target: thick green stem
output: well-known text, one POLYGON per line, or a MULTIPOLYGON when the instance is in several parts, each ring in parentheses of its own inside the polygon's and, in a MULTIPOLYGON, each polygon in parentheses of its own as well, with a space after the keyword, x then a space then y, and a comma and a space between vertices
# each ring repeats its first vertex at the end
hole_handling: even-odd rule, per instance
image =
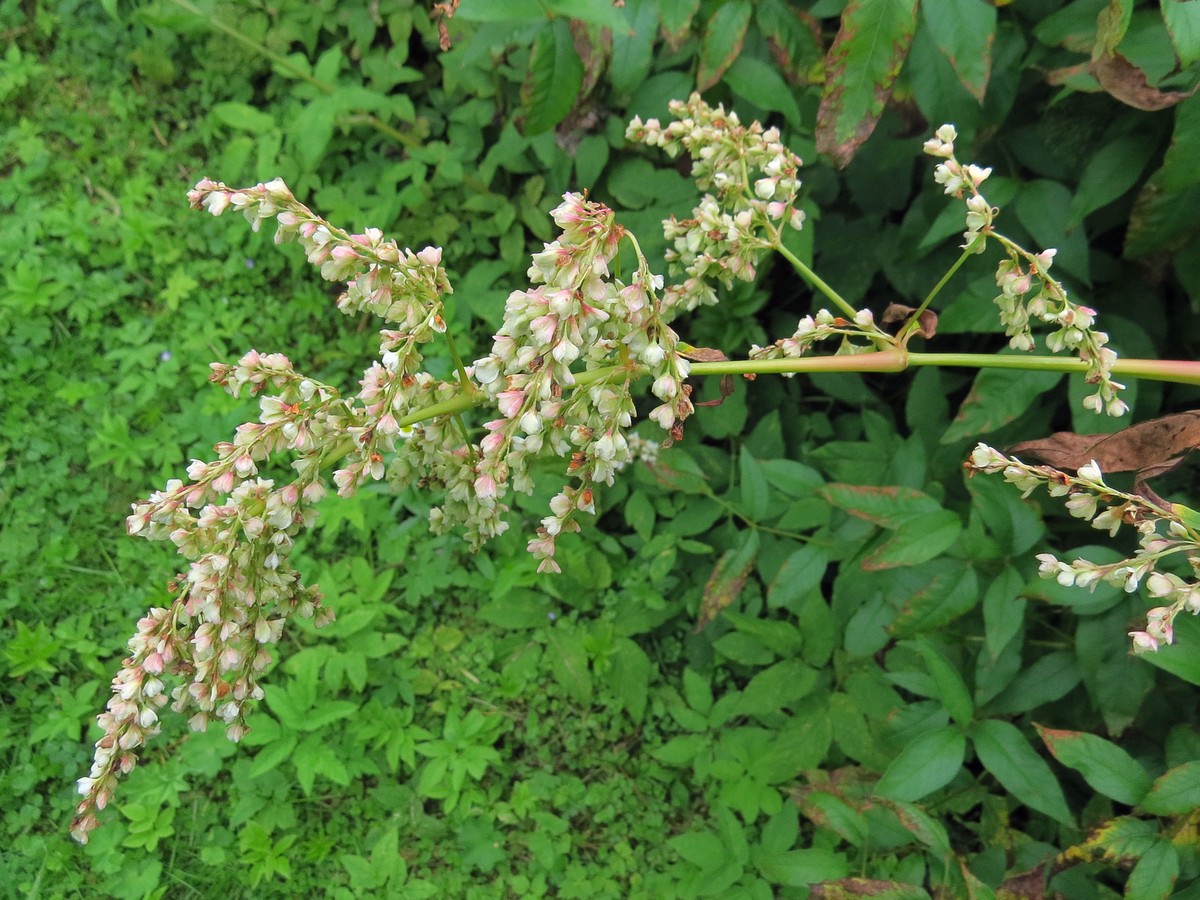
MULTIPOLYGON (((1078 359, 1043 356, 942 353, 920 353, 890 350, 857 354, 803 357, 795 359, 743 360, 691 363, 690 375, 785 374, 823 372, 872 372, 895 373, 910 367, 998 368, 1085 374, 1088 364, 1078 359)), ((1178 360, 1120 359, 1112 368, 1113 375, 1200 386, 1200 362, 1178 360)), ((486 398, 479 391, 473 391, 412 413, 399 421, 400 426, 409 426, 440 416, 460 413, 482 402, 486 398)), ((585 385, 608 379, 626 367, 616 366, 576 373, 575 378, 577 385, 585 385)))

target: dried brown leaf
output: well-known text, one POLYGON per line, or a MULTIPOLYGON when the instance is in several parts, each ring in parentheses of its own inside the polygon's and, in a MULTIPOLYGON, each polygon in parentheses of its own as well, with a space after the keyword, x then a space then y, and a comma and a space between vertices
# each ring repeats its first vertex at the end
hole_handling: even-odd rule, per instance
POLYGON ((1102 54, 1088 64, 1088 70, 1099 82, 1105 91, 1121 102, 1140 110, 1155 111, 1170 107, 1192 96, 1198 88, 1185 92, 1161 91, 1149 84, 1144 71, 1118 52, 1102 54))
POLYGON ((1140 471, 1150 478, 1175 467, 1184 455, 1200 446, 1200 410, 1166 416, 1134 425, 1113 434, 1078 434, 1071 432, 1059 432, 1042 439, 1023 442, 1009 448, 1012 454, 1027 453, 1056 468, 1074 470, 1094 460, 1104 472, 1140 471))
MULTIPOLYGON (((898 322, 905 322, 916 312, 915 308, 900 304, 892 303, 885 310, 882 317, 882 324, 886 326, 898 322)), ((919 317, 919 332, 925 339, 931 339, 936 335, 938 320, 937 312, 927 309, 922 311, 919 317)))
POLYGON ((728 357, 719 349, 695 347, 685 344, 678 345, 680 355, 691 360, 701 362, 728 361, 728 357))

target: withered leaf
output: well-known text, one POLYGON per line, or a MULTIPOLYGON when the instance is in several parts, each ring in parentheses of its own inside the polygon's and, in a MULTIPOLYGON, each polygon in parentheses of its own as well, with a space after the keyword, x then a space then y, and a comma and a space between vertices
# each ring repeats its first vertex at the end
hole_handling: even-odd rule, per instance
POLYGON ((1120 53, 1112 52, 1103 54, 1089 63, 1088 70, 1097 80, 1106 92, 1121 102, 1140 110, 1156 111, 1175 105, 1196 93, 1197 87, 1188 92, 1170 91, 1161 91, 1149 84, 1145 72, 1120 53))
MULTIPOLYGON (((885 310, 882 317, 882 325, 887 325, 906 321, 916 312, 916 308, 900 304, 892 303, 885 310)), ((919 316, 919 332, 925 339, 931 339, 936 335, 938 320, 937 313, 926 308, 919 316)))
POLYGON ((712 400, 696 402, 694 406, 699 407, 718 406, 722 404, 726 398, 734 392, 734 378, 730 375, 723 375, 720 380, 719 385, 720 396, 712 400))
POLYGON ((679 354, 688 359, 699 362, 707 362, 728 361, 729 358, 719 349, 695 347, 683 343, 677 344, 679 354))
POLYGON ((1189 452, 1200 447, 1200 411, 1190 411, 1166 416, 1140 423, 1112 434, 1078 434, 1071 432, 1059 432, 1042 439, 1024 442, 1011 446, 1008 452, 1014 455, 1030 455, 1057 469, 1076 470, 1094 460, 1103 472, 1136 472, 1135 492, 1157 503, 1162 501, 1145 483, 1148 479, 1167 473, 1177 467, 1189 452))

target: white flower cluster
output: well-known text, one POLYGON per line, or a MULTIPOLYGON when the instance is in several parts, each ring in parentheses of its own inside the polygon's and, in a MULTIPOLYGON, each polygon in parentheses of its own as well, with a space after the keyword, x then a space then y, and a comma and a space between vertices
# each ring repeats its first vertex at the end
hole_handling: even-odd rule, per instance
POLYGON ((172 585, 172 605, 150 610, 129 643, 130 653, 113 682, 113 696, 98 721, 105 732, 96 745, 92 771, 77 784, 83 796, 71 832, 82 842, 97 824, 96 812, 108 804, 119 776, 132 770, 137 761, 133 751, 157 732, 157 711, 169 698, 161 675, 176 676, 181 682, 169 693, 174 711, 188 713, 192 728, 203 731, 214 720, 224 725, 228 738, 237 741, 246 733, 246 704, 263 696, 257 680, 271 660, 265 645, 276 643, 289 616, 315 617, 320 625, 332 618, 315 589, 305 587, 287 560, 296 534, 315 520, 312 505, 324 495, 319 457, 327 441, 338 437, 346 406, 330 388, 296 374, 287 358, 250 352, 235 366, 215 366, 214 379, 235 394, 248 387, 255 394, 272 387, 278 394, 260 396, 260 422, 239 426, 234 442, 218 444, 216 461, 194 460, 188 469, 189 482, 173 480, 146 500, 135 503, 126 524, 129 532, 152 540, 170 540, 191 563, 172 585), (257 478, 259 463, 281 448, 297 452, 298 479, 278 489, 272 479, 257 478))
POLYGON ((988 237, 1000 240, 1008 256, 997 267, 996 281, 1001 293, 994 299, 1012 348, 1025 351, 1034 349, 1035 343, 1030 327, 1031 320, 1039 321, 1055 329, 1045 339, 1050 352, 1072 351, 1087 364, 1086 381, 1097 386, 1097 392, 1084 399, 1085 408, 1119 417, 1129 409, 1117 394, 1125 386, 1111 379, 1111 369, 1117 357, 1106 345, 1109 339, 1106 333, 1093 329, 1096 311, 1071 303, 1062 284, 1048 274, 1057 251, 1048 249, 1036 254, 1030 253, 992 230, 998 210, 990 206, 978 189, 992 169, 962 164, 954 157, 957 132, 951 124, 940 127, 923 148, 928 155, 947 160, 935 168, 935 181, 943 186, 946 194, 965 200, 967 209, 964 247, 982 254, 988 237))
POLYGON ((685 151, 693 159, 692 176, 705 194, 689 220, 664 220, 664 233, 674 247, 666 253, 672 274, 682 273, 688 276, 682 285, 668 287, 663 301, 669 310, 689 310, 718 302, 711 280, 730 286, 735 278, 749 281, 755 277, 759 256, 780 239, 780 229, 785 223, 796 229, 802 228, 805 213, 796 207, 801 160, 781 143, 778 128, 764 129, 758 121, 743 127, 735 112, 708 106, 696 92, 686 101, 672 101, 668 108, 677 121, 664 126, 656 119, 633 118, 626 132, 627 139, 664 149, 672 158, 685 151))
POLYGON ((509 488, 528 493, 533 488, 528 461, 544 452, 570 459, 568 470, 580 483, 566 487, 551 501, 551 511, 528 546, 543 571, 559 570, 553 559, 558 534, 577 530, 576 512, 594 513, 594 484, 611 484, 617 468, 632 458, 623 429, 630 427, 635 411, 629 388, 632 379, 645 370, 654 379, 651 390, 661 402, 648 415, 674 437, 680 435, 682 422, 693 410, 687 378, 690 364, 677 353, 678 336, 665 324, 657 294, 663 280, 652 274, 641 255, 633 281, 627 285, 611 276, 609 265, 625 233, 608 207, 570 192, 551 214, 563 233, 534 256, 528 274, 534 287, 512 293, 507 301, 503 326, 495 336, 492 353, 474 362, 473 375, 496 405, 501 417, 485 424, 489 434, 481 441, 473 488, 477 503, 498 504, 509 488), (578 383, 572 365, 601 374, 578 383))
MULTIPOLYGON (((837 336, 843 336, 842 353, 868 352, 875 348, 870 345, 855 345, 849 338, 878 334, 873 315, 870 310, 860 310, 852 321, 835 315, 823 308, 814 315, 805 316, 798 323, 796 331, 791 337, 779 340, 764 348, 754 344, 748 356, 752 359, 767 359, 800 358, 810 350, 815 343, 837 336)), ((795 373, 783 373, 785 377, 793 377, 795 373)))
POLYGON ((1114 536, 1122 524, 1132 524, 1138 532, 1139 548, 1133 557, 1108 564, 1096 564, 1081 558, 1068 563, 1049 553, 1038 554, 1040 575, 1057 580, 1060 585, 1093 588, 1102 581, 1132 593, 1144 582, 1151 598, 1166 602, 1148 611, 1146 630, 1130 632, 1134 652, 1149 652, 1174 641, 1173 621, 1180 612, 1200 613, 1200 582, 1188 582, 1174 574, 1157 571, 1163 558, 1183 552, 1195 578, 1200 578, 1200 535, 1182 519, 1189 511, 1181 507, 1163 508, 1140 496, 1124 493, 1106 484, 1099 466, 1094 461, 1081 467, 1073 477, 1052 467, 1028 465, 981 443, 976 447, 966 465, 969 472, 1002 473, 1005 480, 1021 489, 1025 497, 1039 487, 1045 487, 1052 497, 1065 497, 1069 513, 1114 536))

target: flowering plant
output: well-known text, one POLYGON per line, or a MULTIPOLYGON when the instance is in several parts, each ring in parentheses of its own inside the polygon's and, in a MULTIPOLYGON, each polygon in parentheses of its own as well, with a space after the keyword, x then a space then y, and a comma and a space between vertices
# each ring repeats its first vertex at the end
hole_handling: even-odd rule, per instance
MULTIPOLYGON (((901 312, 898 330, 888 331, 869 309, 856 309, 785 246, 785 230, 803 228, 798 158, 780 143, 780 134, 693 97, 670 105, 675 122, 633 119, 626 136, 672 155, 687 154, 702 198, 689 218, 666 220, 668 286, 609 207, 583 194, 568 193, 551 214, 560 234, 532 257, 528 287, 511 292, 490 352, 467 365, 445 321, 442 298, 453 292, 437 247, 405 251, 373 228, 354 235, 331 224, 298 201, 280 179, 238 190, 205 178, 188 194, 192 206, 215 215, 240 211, 255 231, 273 221, 276 243, 297 241, 325 280, 347 284, 336 304, 346 314, 369 313, 382 320, 378 353, 352 397, 295 370, 286 356, 250 351, 234 365, 214 363, 211 380, 233 395, 257 398, 260 415, 215 449, 215 459, 192 461, 187 476, 134 504, 127 531, 151 540, 170 540, 189 563, 171 584, 172 603, 143 617, 114 683, 91 773, 78 783, 83 796, 71 832, 84 842, 143 743, 158 732, 159 711, 169 703, 198 731, 218 723, 235 742, 247 733, 245 718, 289 618, 296 615, 324 624, 334 616, 288 561, 296 535, 315 521, 314 505, 332 487, 345 498, 372 480, 423 487, 439 495, 429 521, 436 532, 458 528, 475 548, 508 529, 511 492, 533 492, 536 459, 564 459, 559 489, 527 544, 541 572, 555 572, 558 537, 580 530, 580 514, 595 514, 595 492, 654 444, 628 433, 638 413, 634 384, 647 377, 655 402, 645 415, 664 432, 664 446, 681 439, 694 408, 688 379, 698 375, 903 370, 911 366, 1010 366, 1082 373, 1097 388, 1086 408, 1118 416, 1126 411, 1114 373, 1180 379, 1180 370, 1115 358, 1090 309, 1074 304, 1049 272, 1055 251, 1029 252, 995 230, 996 211, 979 191, 990 170, 956 161, 954 128, 944 125, 924 149, 941 160, 934 178, 967 207, 963 254, 917 308, 901 312), (680 314, 714 302, 736 280, 753 280, 770 251, 779 254, 833 305, 801 318, 794 334, 735 361, 685 343, 671 325, 680 314), (1074 351, 1078 360, 910 352, 929 306, 965 259, 984 250, 989 239, 1002 245, 996 303, 1014 349, 1033 349, 1032 323, 1048 324, 1047 349, 1074 351), (423 370, 422 346, 443 340, 456 371, 442 381, 423 370), (287 480, 261 474, 279 456, 291 457, 287 480), (467 413, 476 406, 486 411, 480 437, 475 437, 467 413), (808 355, 817 343, 838 339, 833 355, 808 355)), ((1098 528, 1137 523, 1144 539, 1139 562, 1110 570, 1044 561, 1045 573, 1080 584, 1111 577, 1136 585, 1160 556, 1190 547, 1196 536, 1181 516, 1112 490, 1090 469, 1073 478, 980 448, 969 463, 976 472, 1000 472, 1023 488, 1042 483, 1071 496, 1072 511, 1093 519, 1099 501, 1116 506, 1093 520, 1098 528), (1172 521, 1169 539, 1141 526, 1154 519, 1172 521)), ((1152 595, 1171 599, 1133 639, 1140 649, 1170 640, 1170 622, 1181 609, 1195 610, 1192 586, 1157 572, 1148 582, 1152 595)))

